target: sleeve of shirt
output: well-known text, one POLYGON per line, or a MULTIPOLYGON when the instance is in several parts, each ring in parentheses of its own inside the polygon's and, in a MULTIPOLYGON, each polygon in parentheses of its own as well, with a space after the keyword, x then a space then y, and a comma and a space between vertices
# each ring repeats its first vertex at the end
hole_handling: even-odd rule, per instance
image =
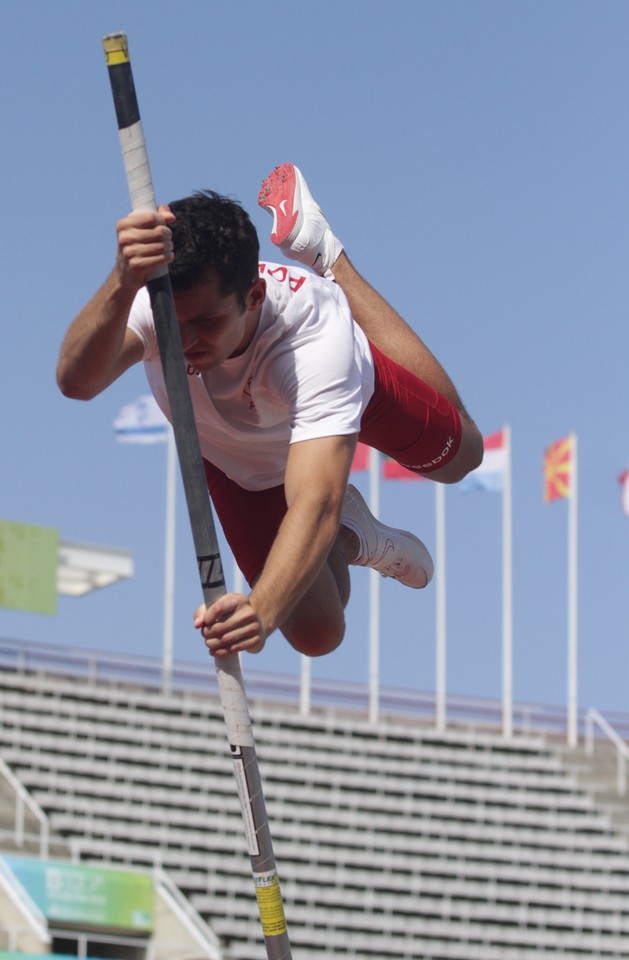
POLYGON ((365 338, 354 324, 347 302, 337 289, 320 288, 314 291, 310 314, 295 334, 290 350, 283 357, 282 391, 288 406, 290 426, 290 442, 339 435, 348 435, 359 432, 362 413, 373 389, 373 370, 371 356, 365 338))
POLYGON ((159 359, 159 351, 148 291, 143 287, 136 296, 132 305, 127 325, 139 338, 143 346, 143 360, 147 361, 159 359))

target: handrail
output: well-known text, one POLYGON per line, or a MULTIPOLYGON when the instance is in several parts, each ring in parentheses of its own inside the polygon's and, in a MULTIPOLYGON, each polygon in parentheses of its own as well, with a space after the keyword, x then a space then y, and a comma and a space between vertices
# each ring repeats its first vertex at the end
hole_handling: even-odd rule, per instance
POLYGON ((24 808, 27 807, 38 821, 40 825, 39 838, 39 854, 42 859, 46 859, 49 851, 50 823, 48 817, 39 805, 26 789, 3 759, 0 756, 0 774, 16 794, 16 813, 14 837, 17 846, 22 846, 25 838, 24 827, 24 808))
POLYGON ((48 946, 51 942, 46 919, 37 905, 21 886, 16 887, 14 882, 15 878, 8 866, 0 856, 0 887, 15 906, 17 910, 29 925, 29 931, 33 931, 42 943, 48 946))
POLYGON ((177 918, 187 930, 207 955, 208 960, 223 960, 218 938, 203 920, 184 896, 171 878, 160 866, 153 870, 156 885, 161 896, 165 899, 177 918))
POLYGON ((614 745, 616 749, 617 763, 617 773, 616 782, 618 794, 624 796, 627 792, 627 763, 629 759, 629 747, 618 733, 600 713, 597 709, 591 708, 586 712, 585 727, 585 733, 586 753, 591 756, 594 754, 594 729, 595 723, 614 745))
MULTIPOLYGON (((151 690, 162 691, 162 663, 160 658, 75 647, 62 647, 16 639, 0 638, 0 670, 46 677, 86 678, 89 683, 105 683, 114 690, 129 684, 151 690)), ((367 716, 369 704, 369 687, 367 683, 313 677, 310 686, 310 706, 313 712, 341 711, 360 716, 367 716)), ((265 672, 252 668, 247 664, 244 674, 252 707, 258 702, 273 702, 298 712, 302 699, 300 676, 265 672)), ((380 691, 380 715, 389 720, 415 720, 430 722, 435 715, 435 693, 416 689, 381 686, 380 691)), ((447 710, 450 729, 461 723, 499 729, 503 725, 501 700, 448 694, 447 710)), ((522 735, 563 733, 567 727, 565 707, 516 702, 513 707, 513 727, 522 735)), ((175 662, 171 676, 172 696, 218 691, 215 671, 208 659, 207 663, 175 662)), ((614 724, 629 736, 629 714, 613 712, 614 724)), ((585 710, 578 716, 582 730, 585 719, 585 710)))

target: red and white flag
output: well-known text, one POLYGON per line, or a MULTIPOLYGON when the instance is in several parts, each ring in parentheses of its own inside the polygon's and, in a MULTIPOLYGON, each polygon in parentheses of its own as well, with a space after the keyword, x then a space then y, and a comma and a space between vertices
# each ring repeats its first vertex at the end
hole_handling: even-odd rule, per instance
POLYGON ((350 472, 369 470, 370 447, 358 441, 356 448, 350 472))
POLYGON ((625 515, 629 516, 629 469, 627 469, 618 477, 621 488, 621 507, 625 515))
POLYGON ((388 457, 384 459, 383 472, 384 479, 421 480, 428 479, 410 470, 388 457))

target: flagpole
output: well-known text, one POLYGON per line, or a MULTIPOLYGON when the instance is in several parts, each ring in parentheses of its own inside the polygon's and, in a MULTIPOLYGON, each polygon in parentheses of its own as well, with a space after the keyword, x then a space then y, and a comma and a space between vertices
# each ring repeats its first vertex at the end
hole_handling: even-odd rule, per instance
POLYGON ((442 732, 446 729, 446 573, 446 550, 445 533, 446 529, 445 510, 445 486, 440 483, 435 483, 436 537, 436 685, 435 708, 436 714, 435 721, 437 731, 442 732))
POLYGON ((577 437, 573 433, 571 437, 572 459, 572 468, 570 477, 568 539, 568 633, 567 672, 567 738, 569 747, 576 747, 578 743, 578 601, 577 597, 578 585, 578 560, 577 523, 578 519, 577 490, 578 463, 577 454, 577 437))
POLYGON ((233 593, 241 593, 241 594, 245 592, 245 584, 244 577, 239 567, 237 562, 234 557, 233 574, 233 593))
MULTIPOLYGON (((371 569, 369 573, 370 579, 370 602, 369 631, 370 640, 369 671, 369 720, 373 723, 377 722, 379 715, 379 585, 380 577, 377 571, 371 569)), ((379 518, 379 480, 380 458, 379 452, 373 448, 369 449, 369 470, 370 510, 374 517, 379 518)))
POLYGON ((165 565, 164 604, 164 625, 162 675, 162 692, 167 693, 171 692, 173 659, 174 633, 174 592, 176 505, 176 448, 173 428, 169 424, 167 432, 166 503, 165 565))
POLYGON ((502 575, 503 599, 503 656, 502 661, 503 703, 502 707, 503 721, 503 734, 506 739, 511 739, 513 730, 513 603, 512 599, 513 589, 512 558, 512 506, 511 433, 510 426, 503 428, 503 442, 505 450, 505 458, 502 511, 503 537, 503 571, 502 575))
POLYGON ((309 717, 311 708, 311 659, 302 653, 301 658, 300 697, 300 715, 309 717))

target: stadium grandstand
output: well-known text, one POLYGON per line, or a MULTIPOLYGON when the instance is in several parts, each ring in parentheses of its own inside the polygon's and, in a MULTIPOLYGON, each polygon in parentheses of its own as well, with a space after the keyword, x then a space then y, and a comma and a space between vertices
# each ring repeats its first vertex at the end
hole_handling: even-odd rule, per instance
MULTIPOLYGON (((564 711, 516 703, 512 737, 502 734, 499 703, 450 697, 446 731, 436 730, 433 696, 384 689, 378 722, 368 720, 367 690, 358 684, 313 684, 309 712, 300 709, 298 679, 246 671, 245 676, 294 960, 501 960, 629 958, 629 854, 625 774, 627 716, 580 715, 581 747, 567 749, 564 711)), ((169 693, 161 692, 159 661, 0 640, 0 959, 47 954, 140 960, 263 960, 265 950, 213 666, 176 664, 169 693), (104 886, 127 883, 133 892, 116 896, 130 907, 151 884, 150 907, 137 902, 130 916, 109 924, 86 914, 72 923, 61 907, 38 906, 34 879, 54 868, 56 891, 96 878, 104 886)))

